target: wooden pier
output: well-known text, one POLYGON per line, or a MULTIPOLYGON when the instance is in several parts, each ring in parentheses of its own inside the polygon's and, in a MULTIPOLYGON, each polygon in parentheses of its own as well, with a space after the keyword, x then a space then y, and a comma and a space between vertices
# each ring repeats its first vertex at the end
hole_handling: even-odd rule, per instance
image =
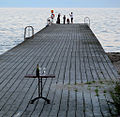
POLYGON ((87 24, 78 24, 60 25, 54 24, 50 26, 43 29, 39 32, 32 38, 27 40, 10 50, 0 56, 0 117, 112 117, 113 111, 113 106, 107 102, 111 99, 107 91, 112 87, 112 82, 117 80, 118 76, 117 72, 108 57, 105 53, 101 45, 94 34, 88 26, 87 24), (54 79, 47 79, 43 80, 43 95, 51 100, 51 104, 47 104, 44 100, 37 100, 33 105, 28 102, 37 95, 37 79, 27 79, 23 77, 27 74, 35 74, 36 66, 38 64, 42 67, 46 67, 47 73, 51 74, 55 74, 56 78, 54 79))

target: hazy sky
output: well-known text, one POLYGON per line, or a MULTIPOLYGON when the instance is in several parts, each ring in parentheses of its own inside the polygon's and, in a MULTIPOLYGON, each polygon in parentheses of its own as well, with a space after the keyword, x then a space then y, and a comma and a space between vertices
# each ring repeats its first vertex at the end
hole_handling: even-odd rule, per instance
POLYGON ((88 7, 95 7, 93 8, 102 7, 115 7, 119 8, 120 6, 120 0, 0 0, 0 7, 46 7, 44 8, 49 7, 81 7, 79 8, 83 7, 87 8, 88 7))

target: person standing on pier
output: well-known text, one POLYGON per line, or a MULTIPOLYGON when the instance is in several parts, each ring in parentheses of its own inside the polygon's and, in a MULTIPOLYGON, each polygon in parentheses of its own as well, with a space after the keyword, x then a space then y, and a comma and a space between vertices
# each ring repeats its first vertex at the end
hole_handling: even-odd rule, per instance
POLYGON ((64 14, 63 20, 63 24, 65 24, 66 18, 66 16, 64 14))
POLYGON ((52 23, 55 16, 54 11, 54 10, 51 10, 51 15, 52 23))
POLYGON ((71 18, 71 23, 73 23, 73 12, 70 13, 72 14, 69 14, 71 18))
POLYGON ((57 22, 55 23, 60 24, 60 13, 59 13, 57 18, 57 22))
POLYGON ((67 18, 67 24, 71 23, 70 22, 69 18, 67 18))

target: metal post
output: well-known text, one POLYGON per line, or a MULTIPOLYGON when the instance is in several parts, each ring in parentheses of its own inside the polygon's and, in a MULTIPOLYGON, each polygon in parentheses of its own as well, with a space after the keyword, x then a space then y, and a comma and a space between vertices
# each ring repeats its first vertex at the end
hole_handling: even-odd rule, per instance
POLYGON ((42 77, 41 79, 41 98, 42 96, 42 77))
POLYGON ((89 17, 85 17, 84 20, 84 22, 85 24, 87 19, 88 21, 88 23, 87 23, 90 28, 90 18, 89 17))
POLYGON ((27 26, 26 28, 25 26, 24 33, 24 40, 28 39, 26 38, 34 37, 34 28, 31 26, 27 26), (27 31, 28 28, 28 35, 29 37, 26 37, 27 31), (32 35, 30 36, 30 31, 32 31, 32 35))
POLYGON ((38 97, 40 97, 40 78, 38 76, 38 97))

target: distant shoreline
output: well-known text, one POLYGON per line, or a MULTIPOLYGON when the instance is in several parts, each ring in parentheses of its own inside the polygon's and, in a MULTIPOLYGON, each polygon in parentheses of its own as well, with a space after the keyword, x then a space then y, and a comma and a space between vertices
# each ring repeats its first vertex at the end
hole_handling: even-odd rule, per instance
POLYGON ((120 74, 120 52, 106 52, 106 53, 115 67, 117 68, 118 74, 120 74))

